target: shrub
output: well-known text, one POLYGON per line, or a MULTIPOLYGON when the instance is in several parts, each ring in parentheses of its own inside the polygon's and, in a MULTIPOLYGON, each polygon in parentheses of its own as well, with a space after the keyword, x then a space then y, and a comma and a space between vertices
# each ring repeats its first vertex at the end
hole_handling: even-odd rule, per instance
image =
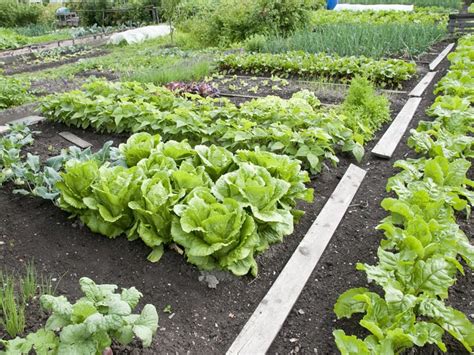
POLYGON ((353 130, 355 140, 362 145, 371 140, 375 132, 386 122, 390 120, 390 107, 389 100, 385 96, 377 94, 373 85, 367 78, 361 77, 355 77, 352 81, 347 95, 342 107, 344 113, 347 117, 345 123, 353 130))
POLYGON ((29 98, 28 91, 30 84, 15 78, 5 77, 0 76, 0 110, 6 108, 13 106, 20 105, 26 102, 29 98))
POLYGON ((310 11, 319 5, 319 1, 307 0, 222 0, 218 1, 204 0, 193 6, 186 2, 180 7, 180 25, 181 29, 193 32, 198 40, 206 44, 225 46, 235 42, 240 42, 253 35, 260 34, 275 34, 286 35, 307 24, 310 18, 310 11))
POLYGON ((40 5, 31 5, 19 3, 15 0, 2 0, 0 3, 0 27, 4 27, 23 26, 38 23, 40 17, 42 13, 43 7, 40 5))
POLYGON ((158 0, 129 0, 126 4, 116 3, 111 0, 83 0, 76 4, 72 4, 72 7, 79 12, 82 25, 91 26, 95 24, 102 26, 108 26, 126 23, 132 23, 136 24, 146 22, 150 22, 152 19, 151 11, 148 11, 146 7, 150 5, 158 5, 158 0))

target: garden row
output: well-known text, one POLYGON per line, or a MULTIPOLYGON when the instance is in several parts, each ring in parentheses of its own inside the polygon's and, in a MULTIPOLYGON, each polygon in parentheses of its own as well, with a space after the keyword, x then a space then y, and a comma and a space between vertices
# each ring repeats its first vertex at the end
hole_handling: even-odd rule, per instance
POLYGON ((430 7, 441 7, 454 10, 459 10, 462 4, 462 0, 342 0, 342 3, 367 4, 406 4, 413 5, 417 8, 430 7))
POLYGON ((225 100, 206 99, 197 96, 181 97, 164 88, 134 83, 111 83, 99 81, 85 85, 84 91, 77 91, 47 98, 43 104, 43 111, 51 119, 84 128, 91 126, 97 130, 111 132, 144 132, 135 134, 117 151, 108 144, 95 155, 70 148, 68 152, 48 160, 42 169, 38 156, 29 155, 22 161, 21 148, 32 142, 31 132, 19 127, 4 137, 0 159, 4 180, 29 187, 16 191, 56 201, 59 206, 81 219, 91 230, 112 238, 125 234, 132 240, 139 237, 153 250, 148 259, 157 261, 163 252, 163 245, 174 242, 184 247, 188 260, 203 269, 223 268, 240 275, 258 272, 253 255, 293 232, 294 218, 301 214, 294 209, 297 199, 311 201, 312 193, 303 186, 309 179, 307 173, 300 172, 301 159, 309 171, 319 172, 326 158, 337 164, 336 151, 351 151, 360 160, 364 144, 384 122, 390 118, 388 101, 385 97, 376 95, 372 86, 367 80, 359 78, 354 80, 346 100, 341 107, 330 110, 319 109, 320 101, 306 90, 288 100, 272 97, 251 101, 238 107, 225 100), (229 148, 235 155, 223 147, 200 145, 216 143, 229 148), (145 132, 161 134, 167 143, 160 143, 162 137, 145 132), (284 153, 291 158, 265 151, 284 153))
POLYGON ((289 51, 303 51, 309 53, 318 53, 337 54, 343 56, 361 55, 373 58, 415 58, 427 52, 429 48, 446 36, 447 32, 448 16, 447 12, 439 12, 438 8, 423 8, 423 11, 417 9, 413 12, 389 11, 334 11, 320 10, 312 12, 310 22, 285 36, 278 34, 256 34, 246 39, 245 44, 246 49, 257 52, 283 53, 289 51))
POLYGON ((33 195, 50 200, 82 220, 93 231, 113 238, 126 234, 130 240, 140 238, 153 250, 148 260, 156 261, 162 256, 164 245, 172 242, 184 247, 188 260, 203 269, 222 268, 243 276, 250 271, 256 276, 257 268, 253 255, 293 232, 294 218, 298 219, 301 213, 294 209, 297 200, 312 200, 311 190, 306 190, 304 183, 309 181, 308 174, 300 171, 302 160, 307 170, 318 173, 327 159, 337 165, 337 151, 351 151, 359 160, 363 154, 363 145, 390 116, 388 100, 376 94, 367 79, 358 78, 353 81, 345 102, 335 109, 321 109, 319 100, 307 91, 298 92, 289 100, 272 97, 250 101, 238 107, 228 101, 194 96, 179 96, 164 88, 134 83, 112 83, 99 81, 84 85, 84 91, 76 91, 46 98, 43 103, 43 111, 50 119, 83 128, 92 127, 101 132, 142 132, 134 135, 118 150, 107 144, 96 154, 72 148, 58 157, 51 158, 42 167, 39 157, 29 154, 22 160, 21 149, 33 141, 30 131, 21 127, 13 129, 3 140, 0 153, 1 181, 11 181, 20 187, 16 192, 33 195), (160 133, 166 143, 160 143, 162 137, 150 134, 160 133))
MULTIPOLYGON (((314 55, 295 52, 283 55, 256 54, 229 55, 222 58, 219 63, 219 69, 224 72, 237 73, 247 73, 267 75, 274 74, 281 76, 299 76, 303 78, 310 78, 327 79, 348 82, 358 75, 365 76, 379 85, 392 87, 401 86, 403 82, 413 77, 416 71, 416 64, 398 60, 375 60, 363 57, 343 57, 324 55, 314 55)), ((128 73, 123 73, 123 80, 127 80, 163 84, 176 80, 196 80, 210 74, 212 67, 212 63, 204 57, 194 57, 182 51, 172 51, 173 59, 170 64, 161 67, 167 57, 170 63, 166 50, 161 53, 152 53, 145 51, 133 64, 137 69, 131 72, 123 68, 128 73), (145 59, 145 55, 153 55, 153 60, 160 68, 147 68, 151 64, 149 60, 145 59)), ((24 76, 20 78, 0 76, 0 109, 7 108, 25 103, 32 99, 29 80, 24 76)), ((110 62, 115 61, 120 58, 119 64, 128 53, 112 53, 102 59, 87 59, 76 66, 57 71, 57 74, 67 75, 76 74, 82 70, 96 70, 105 66, 110 67, 110 62)), ((53 77, 54 73, 47 73, 44 79, 53 77)), ((54 105, 57 100, 51 99, 54 105)))
POLYGON ((412 347, 435 343, 442 351, 448 351, 442 339, 446 332, 456 339, 471 353, 474 346, 474 326, 463 313, 447 305, 448 290, 456 281, 458 273, 464 274, 465 265, 472 269, 474 265, 474 248, 456 222, 462 212, 469 216, 474 200, 474 182, 467 177, 473 155, 474 139, 472 135, 473 99, 472 80, 473 63, 471 54, 474 48, 474 36, 468 36, 459 40, 457 50, 448 56, 451 64, 448 74, 438 83, 435 93, 441 93, 428 112, 436 118, 431 122, 421 122, 416 130, 412 130, 408 145, 423 156, 419 158, 397 161, 394 166, 403 170, 390 178, 386 190, 395 193, 396 197, 383 199, 382 206, 389 214, 378 227, 385 235, 378 250, 378 261, 376 265, 358 264, 357 269, 365 271, 368 280, 383 288, 384 295, 361 288, 350 289, 340 296, 334 308, 337 318, 350 317, 358 312, 364 314, 359 323, 371 334, 363 340, 346 334, 342 329, 334 331, 337 346, 343 354, 365 354, 396 353, 412 347))
POLYGON ((277 75, 283 77, 295 76, 303 78, 320 79, 347 82, 357 76, 364 76, 381 87, 401 87, 402 83, 412 77, 416 72, 416 63, 395 59, 377 60, 361 56, 357 57, 353 56, 343 57, 321 53, 314 54, 301 52, 287 52, 282 54, 259 53, 248 53, 227 55, 218 61, 219 70, 225 73, 272 75, 277 75))
POLYGON ((300 91, 287 100, 272 96, 256 99, 238 106, 225 99, 204 98, 197 96, 181 97, 166 89, 149 84, 96 82, 85 85, 83 91, 75 91, 46 98, 42 105, 43 114, 51 120, 82 128, 91 127, 101 132, 140 132, 158 133, 166 140, 188 140, 191 145, 202 144, 215 144, 234 151, 241 149, 259 149, 287 155, 301 160, 306 168, 314 173, 319 172, 326 159, 337 164, 336 151, 351 152, 358 159, 362 158, 364 142, 371 139, 375 131, 390 118, 388 99, 376 94, 369 81, 360 78, 354 82, 347 98, 341 106, 329 109, 320 107, 320 101, 308 91, 300 91))

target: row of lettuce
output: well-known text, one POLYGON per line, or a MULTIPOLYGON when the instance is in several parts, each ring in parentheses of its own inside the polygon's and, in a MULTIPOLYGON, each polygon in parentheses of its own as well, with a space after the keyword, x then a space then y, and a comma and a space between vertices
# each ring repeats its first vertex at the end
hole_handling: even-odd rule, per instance
POLYGON ((434 344, 443 352, 448 351, 444 341, 446 332, 459 341, 470 353, 474 346, 474 326, 466 315, 446 304, 449 288, 455 283, 459 273, 464 275, 466 266, 472 269, 474 265, 474 248, 456 222, 462 212, 469 216, 474 199, 474 182, 467 177, 471 164, 469 160, 474 157, 473 116, 474 91, 468 83, 472 83, 474 36, 470 35, 460 39, 456 51, 448 56, 451 64, 448 74, 438 83, 435 93, 440 94, 428 112, 435 117, 433 121, 420 123, 417 129, 411 132, 409 146, 422 155, 419 159, 398 160, 394 165, 402 171, 388 180, 387 191, 395 194, 396 198, 387 198, 382 201, 382 206, 389 214, 376 229, 383 231, 385 236, 378 250, 378 261, 376 265, 358 264, 357 268, 365 272, 369 281, 383 289, 383 296, 364 287, 351 289, 340 296, 334 308, 337 318, 350 317, 357 313, 363 314, 359 324, 371 334, 362 340, 339 329, 334 331, 337 346, 343 354, 394 354, 415 346, 434 344))
POLYGON ((109 142, 97 153, 72 147, 42 164, 38 156, 27 154, 26 159, 22 159, 22 148, 33 142, 32 133, 25 127, 15 128, 0 141, 0 181, 12 181, 17 187, 16 192, 48 199, 78 218, 93 231, 114 238, 125 235, 129 240, 139 239, 152 249, 148 260, 157 261, 161 256, 165 245, 175 244, 183 248, 188 261, 204 269, 226 269, 237 275, 258 274, 254 256, 293 232, 294 224, 302 214, 295 208, 298 200, 311 201, 314 193, 304 185, 309 181, 308 171, 318 172, 328 160, 336 165, 338 151, 351 151, 359 160, 363 153, 363 145, 390 116, 388 99, 375 92, 373 87, 365 78, 354 79, 345 103, 332 109, 321 108, 318 99, 306 90, 298 93, 288 100, 270 96, 237 106, 226 100, 176 95, 164 88, 134 83, 110 83, 101 81, 87 84, 84 89, 47 98, 43 104, 43 111, 50 119, 83 128, 92 127, 99 131, 114 132, 137 132, 118 148, 113 148, 109 142))

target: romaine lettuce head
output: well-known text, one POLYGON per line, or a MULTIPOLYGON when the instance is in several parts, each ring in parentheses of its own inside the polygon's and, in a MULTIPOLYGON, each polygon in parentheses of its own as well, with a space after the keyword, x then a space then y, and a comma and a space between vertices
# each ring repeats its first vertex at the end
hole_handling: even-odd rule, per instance
POLYGON ((129 202, 128 207, 133 210, 136 221, 129 234, 130 239, 134 239, 135 234, 139 236, 147 246, 153 248, 153 252, 149 255, 149 260, 157 262, 163 253, 163 245, 167 243, 171 242, 171 236, 172 206, 176 204, 184 195, 184 190, 174 192, 169 173, 165 172, 157 172, 152 178, 143 180, 137 200, 129 202))
POLYGON ((171 158, 177 162, 188 159, 188 158, 193 157, 196 153, 190 144, 185 141, 178 142, 171 140, 164 143, 162 143, 157 146, 157 151, 167 157, 171 158))
POLYGON ((209 189, 200 188, 193 192, 191 198, 187 198, 184 204, 176 205, 173 211, 178 215, 173 218, 172 229, 172 237, 175 242, 184 247, 188 260, 202 269, 210 270, 218 267, 229 270, 237 275, 245 275, 250 271, 253 275, 257 275, 257 265, 253 256, 255 250, 259 243, 259 239, 256 232, 256 226, 252 217, 247 214, 239 203, 233 199, 225 198, 221 203, 214 197, 209 189))
POLYGON ((99 170, 99 177, 92 186, 92 195, 83 199, 89 210, 81 216, 81 219, 92 231, 114 238, 121 234, 126 232, 133 224, 133 214, 128 205, 129 202, 136 199, 136 195, 142 178, 141 171, 135 167, 130 169, 120 166, 110 167, 104 164, 99 170))
POLYGON ((290 183, 290 187, 282 200, 285 205, 289 207, 294 207, 296 204, 296 200, 299 199, 309 202, 313 202, 313 189, 306 188, 305 183, 310 181, 307 171, 302 171, 300 162, 285 155, 280 155, 264 151, 257 151, 239 150, 236 155, 237 161, 252 163, 255 165, 261 166, 268 170, 272 177, 283 180, 290 183))
POLYGON ((194 146, 197 153, 196 166, 201 165, 205 166, 206 171, 209 175, 214 181, 227 172, 228 172, 234 163, 234 157, 232 153, 225 148, 212 145, 210 147, 203 145, 194 146))
POLYGON ((140 132, 135 134, 130 137, 125 144, 120 144, 119 149, 124 156, 126 162, 129 167, 136 166, 139 161, 150 156, 151 151, 158 145, 162 138, 158 134, 154 135, 144 132, 140 132))
POLYGON ((233 172, 223 175, 216 183, 212 189, 213 194, 221 201, 227 198, 235 199, 243 208, 248 208, 258 225, 258 231, 260 239, 258 250, 260 251, 266 249, 268 245, 282 240, 284 236, 292 233, 294 219, 289 209, 278 207, 286 205, 283 201, 284 197, 289 191, 291 184, 283 180, 272 177, 271 175, 265 168, 247 163, 241 163, 239 169, 233 172))
POLYGON ((150 156, 146 159, 141 160, 137 165, 143 172, 146 176, 151 178, 158 172, 166 172, 175 171, 177 168, 176 162, 172 158, 165 156, 160 152, 156 151, 153 151, 150 156))
POLYGON ((212 185, 212 180, 206 172, 204 166, 195 167, 191 161, 183 161, 181 165, 178 170, 173 171, 171 175, 172 175, 173 182, 176 190, 183 190, 189 192, 197 187, 208 187, 212 185))
POLYGON ((59 206, 66 211, 77 214, 80 210, 87 209, 87 205, 83 201, 84 198, 89 197, 92 193, 92 183, 99 177, 99 168, 98 163, 94 160, 90 160, 82 162, 73 160, 67 163, 65 166, 64 172, 61 173, 62 181, 59 181, 56 185, 60 193, 59 202, 59 206))

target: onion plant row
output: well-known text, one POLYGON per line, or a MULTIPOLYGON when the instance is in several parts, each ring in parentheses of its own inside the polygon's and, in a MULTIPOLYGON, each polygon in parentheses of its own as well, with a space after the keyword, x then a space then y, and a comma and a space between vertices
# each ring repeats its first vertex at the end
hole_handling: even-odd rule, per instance
POLYGON ((365 272, 369 281, 374 283, 384 290, 382 294, 363 288, 350 289, 340 296, 334 308, 337 318, 351 317, 357 313, 363 314, 359 324, 370 334, 362 339, 338 329, 334 331, 337 346, 342 354, 390 354, 399 353, 412 347, 433 344, 446 353, 445 332, 460 342, 468 352, 472 352, 474 345, 474 325, 467 316, 449 305, 449 290, 455 283, 459 274, 464 275, 466 267, 472 269, 474 265, 474 247, 456 222, 459 214, 464 213, 469 216, 474 200, 474 182, 467 177, 470 168, 474 145, 472 119, 474 113, 472 109, 473 97, 472 85, 467 87, 459 78, 468 77, 472 80, 474 42, 474 35, 460 40, 456 52, 449 56, 451 63, 450 71, 439 83, 435 92, 441 94, 428 112, 436 118, 431 122, 421 122, 416 130, 412 130, 408 145, 421 154, 421 158, 396 161, 395 166, 402 171, 389 179, 386 189, 397 197, 382 200, 382 207, 388 212, 388 216, 382 220, 377 229, 383 231, 384 237, 378 250, 378 264, 358 264, 357 268, 365 272))
MULTIPOLYGON (((267 38, 263 37, 255 37, 247 42, 247 48, 253 51, 277 53, 283 53, 289 51, 303 51, 309 53, 324 53, 345 56, 357 55, 375 58, 394 57, 414 57, 426 52, 433 44, 444 38, 447 32, 446 27, 437 24, 397 23, 372 24, 368 23, 351 23, 351 18, 347 21, 339 23, 322 23, 310 29, 298 31, 286 38, 275 36, 267 38)), ((382 83, 384 78, 379 78, 382 83)))

